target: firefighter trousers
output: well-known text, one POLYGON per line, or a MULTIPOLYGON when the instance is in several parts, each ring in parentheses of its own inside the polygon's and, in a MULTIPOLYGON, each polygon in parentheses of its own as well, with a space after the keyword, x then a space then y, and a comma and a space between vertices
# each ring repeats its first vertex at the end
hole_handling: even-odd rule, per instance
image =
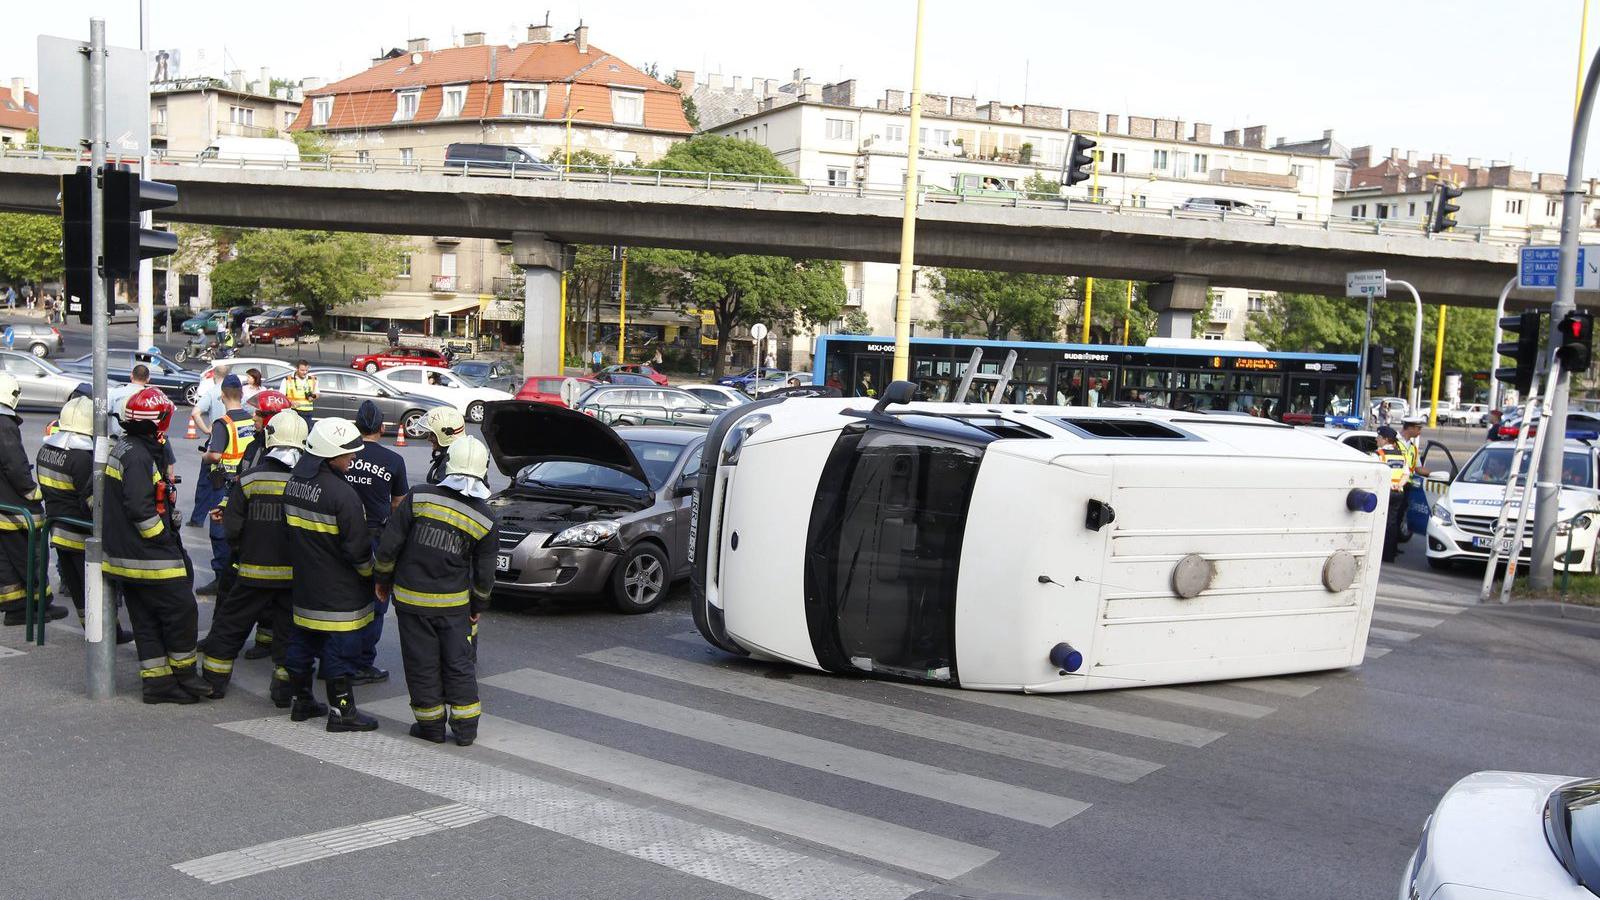
POLYGON ((190 577, 179 579, 145 582, 129 579, 118 580, 128 612, 140 665, 141 677, 149 688, 159 687, 163 682, 155 681, 194 672, 198 614, 190 577))
MULTIPOLYGON (((277 589, 237 582, 213 619, 210 630, 201 645, 205 670, 213 675, 231 677, 234 662, 243 648, 252 628, 262 621, 270 622, 268 633, 287 633, 292 621, 291 591, 287 588, 277 589)), ((272 658, 275 665, 283 667, 286 649, 281 643, 272 643, 272 658)))
POLYGON ((481 708, 476 677, 475 627, 465 615, 437 615, 419 614, 397 607, 396 613, 405 677, 415 718, 422 724, 442 723, 448 715, 451 726, 458 735, 471 736, 475 734, 481 708))
POLYGON ((59 546, 55 548, 58 574, 62 586, 69 594, 81 620, 84 614, 86 595, 85 568, 85 555, 83 551, 64 548, 59 546))
MULTIPOLYGON (((28 537, 27 532, 19 528, 15 530, 0 530, 0 612, 21 612, 25 608, 28 537)), ((46 589, 46 602, 51 599, 47 584, 46 589)))

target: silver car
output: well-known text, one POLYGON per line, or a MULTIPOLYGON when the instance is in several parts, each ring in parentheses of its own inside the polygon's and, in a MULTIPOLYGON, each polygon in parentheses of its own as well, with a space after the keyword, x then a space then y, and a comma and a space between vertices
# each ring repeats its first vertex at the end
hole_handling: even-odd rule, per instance
POLYGON ((487 404, 481 432, 499 470, 513 481, 489 501, 500 521, 500 546, 496 569, 496 592, 512 595, 605 596, 619 612, 634 614, 651 611, 666 597, 672 581, 689 574, 690 508, 706 433, 702 429, 635 427, 614 429, 590 416, 552 404, 513 400, 487 404))
POLYGON ((576 409, 612 425, 688 425, 706 428, 715 420, 720 410, 693 394, 678 388, 656 386, 600 384, 592 388, 579 398, 576 409))
POLYGON ((24 407, 57 411, 80 385, 88 381, 87 376, 66 372, 48 361, 23 352, 0 351, 0 369, 16 378, 21 391, 19 404, 24 407))
POLYGON ((20 352, 27 352, 39 358, 43 358, 64 353, 64 339, 59 328, 53 325, 34 322, 15 322, 3 326, 6 348, 20 352))

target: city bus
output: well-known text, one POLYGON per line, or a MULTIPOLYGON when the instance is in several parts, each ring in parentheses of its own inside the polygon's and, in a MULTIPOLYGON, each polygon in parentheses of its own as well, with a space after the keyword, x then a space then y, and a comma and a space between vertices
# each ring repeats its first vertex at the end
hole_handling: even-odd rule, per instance
MULTIPOLYGON (((975 348, 982 348, 981 373, 998 373, 1009 351, 1018 355, 1002 402, 1024 405, 1089 406, 1140 406, 1186 411, 1227 411, 1257 416, 1291 424, 1359 426, 1361 410, 1354 401, 1360 362, 1358 355, 1271 352, 1243 342, 1170 341, 1171 346, 1129 346, 933 338, 912 338, 910 380, 917 385, 917 401, 951 401, 975 348)), ((893 339, 879 336, 827 335, 818 338, 814 360, 814 382, 836 388, 846 397, 873 397, 888 384, 892 367, 893 339)), ((982 393, 988 385, 974 385, 974 399, 994 402, 982 393)))

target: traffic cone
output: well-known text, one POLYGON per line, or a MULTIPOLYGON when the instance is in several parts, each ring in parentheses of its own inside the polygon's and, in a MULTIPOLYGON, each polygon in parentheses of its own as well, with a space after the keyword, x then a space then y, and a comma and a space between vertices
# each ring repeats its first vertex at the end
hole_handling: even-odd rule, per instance
POLYGON ((187 428, 185 434, 185 439, 193 440, 198 438, 196 427, 192 417, 188 419, 187 428))
POLYGON ((405 447, 407 444, 404 425, 401 424, 397 426, 397 437, 395 447, 405 447))

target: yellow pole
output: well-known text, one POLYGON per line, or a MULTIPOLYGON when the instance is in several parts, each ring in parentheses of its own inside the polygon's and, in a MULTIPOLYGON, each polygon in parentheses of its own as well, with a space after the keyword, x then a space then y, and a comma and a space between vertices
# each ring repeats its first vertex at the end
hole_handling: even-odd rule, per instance
POLYGON ((565 370, 566 329, 567 311, 568 275, 564 265, 560 285, 560 322, 558 328, 558 374, 564 374, 565 370))
POLYGON ((1574 105, 1575 117, 1580 103, 1585 75, 1585 52, 1590 4, 1588 0, 1583 0, 1578 47, 1578 58, 1574 105))
POLYGON ((585 110, 581 107, 574 110, 570 110, 566 118, 565 129, 564 170, 566 170, 566 174, 570 174, 572 129, 573 118, 578 114, 585 110))
POLYGON ((1134 286, 1131 280, 1127 282, 1127 306, 1124 319, 1124 326, 1122 340, 1124 346, 1128 345, 1131 314, 1131 307, 1134 297, 1134 286))
POLYGON ((925 0, 917 0, 912 73, 906 178, 904 188, 902 231, 895 314, 895 344, 891 380, 907 380, 909 376, 909 353, 911 298, 913 281, 916 211, 919 184, 918 161, 920 150, 920 128, 922 97, 921 86, 923 27, 925 0))
POLYGON ((1088 343, 1090 338, 1090 324, 1092 313, 1094 279, 1088 276, 1085 280, 1085 297, 1082 314, 1081 343, 1088 343))
POLYGON ((1431 387, 1431 400, 1428 427, 1432 428, 1436 427, 1439 396, 1446 317, 1448 307, 1440 306, 1431 387))
POLYGON ((618 364, 625 363, 626 304, 627 282, 627 247, 621 249, 621 268, 620 272, 619 313, 618 364))

